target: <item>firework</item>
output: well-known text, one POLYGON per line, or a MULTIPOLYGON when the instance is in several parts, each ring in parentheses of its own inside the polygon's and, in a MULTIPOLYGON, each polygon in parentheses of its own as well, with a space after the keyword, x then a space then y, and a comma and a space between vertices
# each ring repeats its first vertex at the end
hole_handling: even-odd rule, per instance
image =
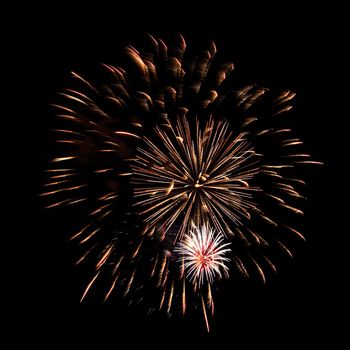
POLYGON ((103 63, 96 77, 88 78, 73 71, 70 86, 60 92, 53 106, 59 118, 55 130, 56 147, 47 171, 48 179, 40 196, 48 199, 47 208, 80 206, 85 225, 71 236, 81 252, 75 264, 87 263, 91 266, 92 274, 82 295, 81 302, 94 290, 97 279, 106 281, 102 299, 106 301, 115 293, 128 298, 130 303, 150 305, 148 311, 165 310, 169 316, 179 309, 184 314, 190 305, 199 305, 202 310, 207 329, 214 310, 214 298, 222 277, 237 272, 246 277, 257 275, 265 283, 267 271, 274 272, 279 255, 293 256, 289 244, 295 239, 304 239, 298 228, 296 217, 302 216, 303 197, 301 193, 304 182, 300 177, 300 166, 316 163, 302 149, 302 141, 293 134, 280 117, 291 112, 295 94, 289 90, 277 93, 256 85, 236 86, 230 76, 235 65, 217 60, 215 43, 210 43, 207 49, 196 54, 190 53, 181 34, 170 47, 160 38, 147 36, 147 49, 141 50, 127 45, 125 68, 103 63))
POLYGON ((231 243, 223 243, 224 239, 224 236, 220 234, 215 234, 214 230, 205 225, 198 227, 194 226, 192 231, 184 237, 183 241, 178 244, 174 251, 180 254, 180 261, 184 264, 183 268, 185 269, 187 276, 191 282, 198 282, 199 286, 200 286, 205 282, 213 283, 215 277, 222 278, 222 272, 227 275, 228 273, 228 268, 224 263, 230 260, 224 256, 232 250, 226 247, 231 243))
POLYGON ((166 129, 156 128, 157 143, 145 137, 145 146, 139 149, 137 160, 133 166, 135 192, 135 197, 138 201, 135 205, 140 207, 140 214, 145 216, 145 222, 149 223, 150 229, 156 224, 166 234, 180 219, 182 223, 176 235, 179 239, 191 229, 191 221, 195 218, 201 224, 210 220, 219 232, 232 233, 230 226, 240 225, 242 216, 248 217, 248 210, 255 204, 250 201, 251 194, 256 188, 250 187, 248 181, 254 177, 259 170, 257 158, 251 144, 244 139, 244 134, 240 134, 235 137, 228 130, 229 126, 227 122, 214 122, 211 118, 201 131, 198 120, 196 120, 193 136, 187 119, 183 118, 177 120, 175 128, 169 125, 166 129))

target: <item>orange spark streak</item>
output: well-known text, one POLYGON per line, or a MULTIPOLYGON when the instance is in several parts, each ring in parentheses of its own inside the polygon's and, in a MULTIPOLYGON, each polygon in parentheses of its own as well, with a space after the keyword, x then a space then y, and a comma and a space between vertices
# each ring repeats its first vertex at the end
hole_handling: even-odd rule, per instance
POLYGON ((201 295, 201 300, 203 312, 204 317, 206 325, 206 327, 209 334, 210 331, 209 324, 207 314, 205 305, 204 300, 202 294, 201 295))
POLYGON ((86 295, 93 284, 99 275, 101 271, 100 269, 95 275, 88 285, 87 286, 84 293, 83 294, 80 300, 80 304, 83 301, 86 295))

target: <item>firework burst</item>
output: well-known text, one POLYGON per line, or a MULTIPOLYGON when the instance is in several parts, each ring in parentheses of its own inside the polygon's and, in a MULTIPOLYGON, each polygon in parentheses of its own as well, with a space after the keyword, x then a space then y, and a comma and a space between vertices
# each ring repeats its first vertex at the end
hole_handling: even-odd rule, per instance
POLYGON ((147 39, 147 49, 143 51, 127 45, 125 68, 104 63, 96 78, 88 79, 73 71, 70 86, 60 92, 53 106, 59 118, 55 130, 56 149, 47 171, 48 179, 40 196, 48 199, 47 208, 81 206, 85 223, 72 237, 81 251, 76 264, 86 263, 91 265, 92 274, 82 295, 82 302, 94 288, 97 280, 104 280, 107 284, 102 296, 105 301, 115 293, 130 298, 130 303, 146 303, 150 312, 163 309, 170 315, 179 309, 184 314, 188 307, 188 298, 195 299, 202 308, 207 328, 214 309, 214 295, 221 275, 228 275, 227 261, 231 260, 233 269, 246 277, 258 275, 264 283, 267 271, 276 272, 275 262, 281 253, 291 257, 293 252, 288 247, 294 238, 304 239, 298 228, 296 217, 303 215, 301 190, 305 183, 300 177, 300 167, 306 164, 321 164, 312 160, 302 149, 302 143, 279 117, 291 112, 294 93, 288 90, 277 93, 255 85, 235 86, 231 75, 234 65, 217 59, 215 43, 210 43, 207 49, 195 55, 188 50, 182 35, 169 48, 163 40, 149 35, 147 39))
POLYGON ((251 194, 256 188, 250 187, 248 181, 254 177, 259 171, 257 158, 251 144, 244 139, 244 134, 240 134, 234 138, 227 122, 214 122, 211 118, 201 131, 198 119, 194 128, 194 135, 192 135, 190 126, 185 117, 177 120, 175 128, 168 124, 166 129, 156 128, 157 144, 145 137, 145 146, 139 149, 137 160, 133 166, 135 191, 136 205, 141 207, 140 214, 145 216, 145 220, 151 229, 155 224, 162 229, 164 235, 179 221, 183 222, 175 236, 181 239, 191 228, 191 221, 195 218, 201 225, 210 221, 218 231, 232 234, 231 226, 241 225, 241 216, 249 217, 248 210, 256 204, 250 202, 251 194))
POLYGON ((228 267, 224 264, 230 260, 224 256, 232 251, 228 247, 231 243, 224 243, 224 237, 220 234, 215 234, 214 230, 205 225, 198 227, 194 225, 193 230, 189 232, 177 246, 174 251, 180 255, 179 260, 183 262, 187 277, 189 278, 192 283, 197 282, 200 286, 205 282, 213 283, 213 282, 216 277, 221 278, 223 273, 228 275, 228 267))

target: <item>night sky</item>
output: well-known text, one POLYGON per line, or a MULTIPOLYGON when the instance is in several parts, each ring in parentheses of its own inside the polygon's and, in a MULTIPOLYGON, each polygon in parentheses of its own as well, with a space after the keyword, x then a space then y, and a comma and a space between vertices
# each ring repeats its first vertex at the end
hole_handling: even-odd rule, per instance
POLYGON ((27 67, 22 92, 28 91, 28 102, 21 116, 27 141, 23 163, 28 183, 29 200, 25 212, 26 231, 23 242, 28 242, 27 252, 29 259, 22 267, 24 290, 18 295, 24 304, 16 324, 34 344, 46 343, 48 349, 54 344, 62 342, 62 346, 82 348, 93 341, 96 349, 126 347, 121 341, 130 341, 130 345, 167 347, 193 341, 210 348, 211 344, 245 349, 251 347, 278 346, 283 349, 285 344, 303 347, 329 343, 332 349, 339 348, 336 344, 344 335, 338 316, 345 310, 342 266, 346 258, 341 254, 344 231, 337 219, 339 208, 337 170, 340 158, 337 154, 341 145, 338 134, 344 113, 340 113, 338 85, 336 81, 341 75, 342 23, 338 10, 323 8, 307 9, 290 5, 270 11, 266 9, 239 9, 234 6, 205 5, 193 9, 170 3, 160 12, 150 8, 103 6, 77 10, 57 4, 43 9, 41 15, 31 7, 32 14, 23 27, 22 39, 31 45, 23 46, 23 56, 18 55, 21 62, 27 67), (162 314, 149 317, 136 308, 129 308, 124 300, 115 299, 107 305, 93 296, 83 305, 79 304, 83 284, 88 280, 87 270, 73 268, 74 246, 68 244, 69 224, 75 220, 59 210, 48 211, 41 209, 43 201, 37 197, 52 145, 50 130, 53 116, 48 105, 55 99, 55 92, 64 85, 71 70, 86 71, 95 67, 98 62, 117 63, 121 47, 144 31, 165 36, 170 32, 181 32, 189 43, 203 43, 212 38, 224 56, 235 63, 237 79, 247 82, 255 82, 268 87, 288 88, 296 92, 297 115, 291 123, 296 132, 305 143, 305 149, 317 160, 324 162, 326 166, 314 168, 307 177, 304 233, 307 239, 306 243, 298 245, 294 260, 283 261, 278 274, 270 278, 265 286, 256 281, 231 281, 222 288, 211 333, 207 336, 201 314, 190 316, 183 321, 177 318, 169 320, 162 314), (47 344, 43 337, 44 333, 49 339, 47 344))

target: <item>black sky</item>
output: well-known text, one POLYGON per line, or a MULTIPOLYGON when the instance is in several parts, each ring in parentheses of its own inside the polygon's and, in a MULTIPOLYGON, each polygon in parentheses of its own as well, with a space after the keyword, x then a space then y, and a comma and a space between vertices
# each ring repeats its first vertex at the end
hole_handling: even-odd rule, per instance
POLYGON ((194 6, 169 3, 158 13, 155 7, 139 6, 93 5, 76 9, 59 3, 35 10, 22 23, 22 33, 17 45, 21 52, 16 58, 26 67, 25 79, 17 82, 27 94, 26 113, 21 115, 20 123, 24 126, 27 142, 22 161, 26 174, 29 201, 23 218, 30 229, 23 241, 29 244, 27 251, 30 258, 22 269, 25 286, 24 306, 17 323, 24 332, 34 325, 34 331, 27 336, 36 343, 42 343, 46 334, 51 343, 62 342, 67 346, 95 343, 98 350, 108 345, 122 349, 121 340, 135 344, 160 346, 181 345, 191 339, 209 348, 212 342, 219 346, 245 349, 254 345, 261 347, 294 344, 302 347, 326 342, 337 343, 343 336, 339 315, 346 306, 343 297, 344 274, 341 269, 345 261, 341 252, 343 230, 337 218, 339 214, 339 192, 335 190, 340 157, 337 153, 342 143, 339 133, 344 117, 337 102, 340 98, 338 80, 345 72, 341 69, 344 33, 341 10, 317 6, 308 9, 291 4, 285 7, 240 9, 233 4, 217 4, 194 6), (101 62, 116 63, 121 46, 143 31, 163 35, 176 31, 181 32, 189 42, 198 42, 212 38, 226 57, 233 60, 240 79, 273 87, 290 88, 297 92, 298 118, 293 121, 309 152, 318 160, 325 162, 325 167, 311 173, 308 179, 305 231, 307 242, 299 247, 295 259, 283 266, 281 272, 264 287, 255 282, 229 286, 223 293, 212 334, 207 336, 201 320, 188 319, 182 322, 159 316, 149 318, 137 310, 126 307, 123 301, 101 306, 95 299, 86 305, 79 304, 83 276, 72 267, 71 260, 74 253, 66 244, 67 233, 58 212, 42 211, 40 201, 36 198, 49 152, 51 116, 48 106, 72 69, 83 71, 101 62))

